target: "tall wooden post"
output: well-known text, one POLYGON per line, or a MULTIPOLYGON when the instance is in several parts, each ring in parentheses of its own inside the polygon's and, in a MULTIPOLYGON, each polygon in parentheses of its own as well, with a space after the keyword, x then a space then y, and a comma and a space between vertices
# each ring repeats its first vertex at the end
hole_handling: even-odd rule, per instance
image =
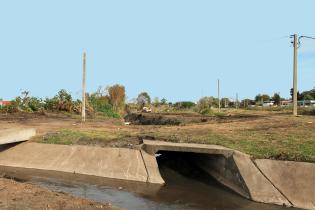
POLYGON ((218 87, 218 107, 220 113, 221 110, 221 105, 220 92, 220 81, 218 78, 218 85, 217 83, 218 87))
POLYGON ((294 47, 293 60, 293 98, 292 96, 293 102, 293 115, 296 116, 297 116, 297 58, 298 40, 298 35, 296 34, 294 34, 293 37, 294 38, 293 43, 294 47))
POLYGON ((82 87, 82 122, 85 122, 86 118, 86 106, 85 108, 86 102, 86 53, 84 50, 83 57, 83 70, 82 87))

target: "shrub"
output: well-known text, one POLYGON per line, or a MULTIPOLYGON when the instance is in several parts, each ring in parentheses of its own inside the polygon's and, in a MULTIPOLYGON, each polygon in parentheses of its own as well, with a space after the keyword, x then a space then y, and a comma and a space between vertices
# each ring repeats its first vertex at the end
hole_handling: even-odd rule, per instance
POLYGON ((111 86, 107 88, 108 92, 109 103, 110 103, 115 111, 120 111, 123 109, 125 102, 125 97, 126 99, 125 92, 125 87, 122 85, 117 84, 112 86, 111 86))
POLYGON ((184 101, 180 102, 176 102, 173 106, 176 108, 181 109, 189 109, 195 106, 196 104, 194 102, 188 101, 184 101))
POLYGON ((102 115, 109 117, 118 118, 120 117, 120 115, 114 111, 113 106, 109 103, 109 99, 108 96, 103 96, 96 94, 98 93, 94 93, 89 96, 89 102, 93 108, 95 112, 99 112, 103 114, 102 115))
POLYGON ((71 112, 80 113, 81 111, 81 103, 79 100, 75 101, 72 100, 72 98, 71 94, 66 91, 67 90, 62 89, 52 98, 46 98, 44 102, 44 106, 46 110, 53 111, 60 111, 71 112))
POLYGON ((18 103, 17 105, 16 101, 13 100, 9 105, 6 105, 2 107, 1 111, 5 113, 14 113, 19 112, 18 103))
POLYGON ((212 106, 217 105, 218 101, 216 98, 212 97, 202 97, 198 102, 197 104, 196 111, 202 114, 202 113, 206 114, 212 112, 211 108, 212 106))
POLYGON ((210 108, 203 108, 205 109, 201 109, 199 112, 200 114, 205 115, 214 115, 214 113, 212 109, 210 108))

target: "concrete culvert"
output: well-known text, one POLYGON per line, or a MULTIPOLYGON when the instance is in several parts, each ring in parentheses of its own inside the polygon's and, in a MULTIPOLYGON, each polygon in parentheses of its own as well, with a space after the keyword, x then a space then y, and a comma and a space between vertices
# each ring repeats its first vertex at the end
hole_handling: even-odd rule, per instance
POLYGON ((244 196, 249 198, 249 194, 238 195, 243 192, 236 193, 235 190, 244 191, 245 193, 245 189, 239 189, 242 187, 247 188, 243 184, 241 176, 237 175, 238 171, 232 160, 221 155, 215 154, 205 154, 189 152, 167 151, 160 150, 155 154, 161 175, 165 181, 165 184, 156 195, 160 200, 167 200, 170 202, 186 202, 188 205, 191 201, 195 203, 196 209, 219 209, 223 210, 234 209, 246 209, 250 210, 259 209, 270 209, 268 210, 282 209, 282 207, 251 202, 250 199, 244 199, 244 196))
POLYGON ((167 178, 165 178, 165 168, 168 168, 178 172, 182 175, 201 182, 212 185, 223 187, 227 190, 227 189, 241 195, 246 198, 250 198, 247 187, 244 183, 232 158, 227 158, 222 155, 212 154, 207 154, 188 152, 162 151, 158 151, 156 157, 160 170, 162 176, 167 183, 167 178))
MULTIPOLYGON (((163 163, 163 155, 172 161, 177 159, 181 159, 181 162, 189 163, 196 167, 215 179, 222 184, 240 195, 248 199, 259 202, 290 206, 293 206, 284 195, 273 185, 268 178, 264 176, 252 160, 250 156, 240 152, 220 146, 216 145, 193 144, 183 143, 174 143, 155 140, 155 141, 144 140, 144 144, 143 149, 150 154, 161 154, 161 157, 158 157, 160 163, 163 163)), ((186 167, 186 165, 182 165, 181 170, 186 167)))

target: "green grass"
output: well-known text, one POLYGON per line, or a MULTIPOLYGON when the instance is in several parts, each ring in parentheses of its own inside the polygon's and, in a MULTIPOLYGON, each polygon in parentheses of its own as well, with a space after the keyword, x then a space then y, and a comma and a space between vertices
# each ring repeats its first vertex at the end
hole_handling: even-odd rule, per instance
POLYGON ((88 141, 93 141, 102 142, 104 143, 112 141, 116 139, 120 139, 125 137, 129 135, 126 132, 122 131, 109 132, 105 131, 89 130, 78 131, 74 130, 60 130, 62 131, 51 133, 49 133, 41 137, 36 137, 38 138, 33 140, 41 143, 53 144, 57 144, 72 145, 77 144, 82 140, 88 143, 88 141))
POLYGON ((118 140, 124 142, 130 138, 151 136, 158 140, 177 142, 192 143, 211 144, 220 145, 246 153, 256 158, 266 158, 271 159, 315 162, 315 116, 309 116, 295 117, 285 114, 266 114, 261 117, 245 119, 240 118, 235 121, 222 121, 220 124, 215 121, 206 123, 195 124, 176 126, 121 126, 119 120, 112 120, 106 124, 111 126, 107 128, 105 123, 101 130, 96 130, 92 127, 84 130, 63 130, 53 133, 49 133, 42 137, 37 137, 36 141, 43 143, 56 144, 77 144, 81 142, 109 142, 114 140, 118 140))
POLYGON ((153 136, 157 139, 174 142, 192 143, 211 144, 220 145, 243 152, 257 158, 298 161, 315 162, 315 138, 314 125, 306 123, 315 119, 308 117, 290 118, 285 118, 273 123, 272 120, 267 119, 268 124, 259 124, 253 125, 253 122, 245 123, 242 125, 234 124, 220 125, 220 124, 205 126, 197 126, 185 129, 185 127, 176 129, 166 128, 153 129, 143 131, 143 135, 153 136), (226 126, 226 129, 231 131, 219 130, 220 126, 226 126))

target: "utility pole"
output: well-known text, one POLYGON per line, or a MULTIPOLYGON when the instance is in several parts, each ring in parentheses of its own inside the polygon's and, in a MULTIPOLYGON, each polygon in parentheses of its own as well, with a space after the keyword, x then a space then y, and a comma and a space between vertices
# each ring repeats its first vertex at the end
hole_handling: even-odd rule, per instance
POLYGON ((291 43, 293 43, 294 52, 293 55, 293 94, 292 98, 293 102, 293 115, 296 116, 297 116, 297 110, 298 106, 297 101, 297 71, 298 53, 298 49, 300 45, 300 41, 302 38, 306 39, 310 39, 315 40, 315 37, 307 36, 299 36, 296 34, 289 36, 294 39, 293 40, 291 43))
POLYGON ((297 60, 298 40, 298 36, 299 35, 295 34, 293 36, 293 46, 294 50, 293 55, 293 98, 292 96, 293 102, 293 115, 296 116, 297 116, 297 60))
POLYGON ((221 105, 220 92, 220 81, 218 78, 218 84, 217 82, 218 88, 218 103, 219 113, 221 110, 221 105))
POLYGON ((86 116, 85 117, 86 112, 85 114, 86 109, 85 104, 86 106, 86 53, 84 50, 83 57, 83 71, 82 88, 82 122, 85 122, 86 116))
POLYGON ((235 105, 237 110, 238 108, 238 93, 236 93, 236 104, 235 105))

